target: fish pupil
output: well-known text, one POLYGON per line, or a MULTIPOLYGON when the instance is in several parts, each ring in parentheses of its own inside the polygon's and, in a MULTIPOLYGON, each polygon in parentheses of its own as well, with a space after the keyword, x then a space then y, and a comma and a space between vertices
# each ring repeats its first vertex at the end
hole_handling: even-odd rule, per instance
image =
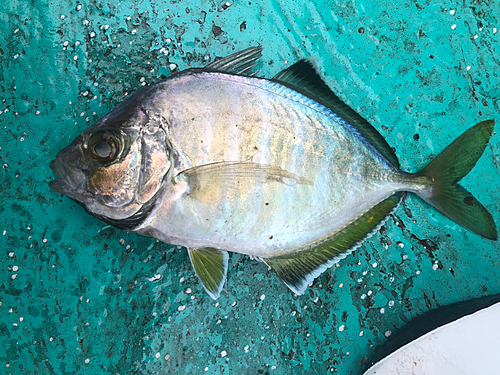
POLYGON ((111 158, 113 153, 112 146, 107 140, 101 140, 94 145, 94 152, 100 157, 104 159, 105 158, 111 158))

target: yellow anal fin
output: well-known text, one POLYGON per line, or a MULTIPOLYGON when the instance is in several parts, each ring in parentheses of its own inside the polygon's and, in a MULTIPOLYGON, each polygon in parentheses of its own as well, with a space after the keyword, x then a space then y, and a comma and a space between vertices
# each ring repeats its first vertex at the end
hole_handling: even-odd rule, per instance
POLYGON ((265 263, 275 271, 283 282, 297 295, 303 294, 309 284, 323 272, 356 249, 380 227, 391 213, 398 207, 404 193, 396 193, 373 207, 358 218, 337 232, 311 245, 311 248, 263 259, 265 263))

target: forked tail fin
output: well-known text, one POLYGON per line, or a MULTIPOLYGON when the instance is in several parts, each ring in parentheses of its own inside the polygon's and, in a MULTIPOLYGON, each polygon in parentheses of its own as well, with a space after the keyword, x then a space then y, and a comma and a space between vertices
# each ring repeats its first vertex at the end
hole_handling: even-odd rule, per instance
POLYGON ((417 193, 420 197, 432 205, 460 225, 469 230, 485 238, 492 240, 498 240, 497 230, 493 217, 488 211, 471 193, 457 183, 469 173, 483 153, 493 132, 494 126, 494 120, 488 120, 479 123, 468 130, 458 138, 416 175, 429 177, 432 182, 431 188, 417 193))

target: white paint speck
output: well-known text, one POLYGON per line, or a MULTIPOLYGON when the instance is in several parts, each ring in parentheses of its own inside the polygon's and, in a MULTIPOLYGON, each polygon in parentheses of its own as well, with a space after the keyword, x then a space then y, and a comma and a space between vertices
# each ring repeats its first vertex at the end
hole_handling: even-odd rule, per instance
POLYGON ((395 302, 392 300, 390 301, 389 301, 388 305, 389 307, 393 307, 395 302))
POLYGON ((361 297, 362 300, 366 299, 367 295, 366 294, 362 294, 361 297))
POLYGON ((17 272, 19 268, 18 266, 13 266, 12 270, 15 272, 17 272))
POLYGON ((452 15, 456 14, 455 13, 455 10, 451 10, 448 12, 452 15))
POLYGON ((48 241, 48 239, 47 238, 43 238, 42 242, 45 243, 49 242, 48 241))
POLYGON ((403 249, 404 248, 404 244, 403 243, 399 243, 399 246, 403 249))
POLYGON ((221 353, 221 357, 226 357, 227 353, 224 349, 221 353))
POLYGON ((457 26, 456 24, 453 24, 451 27, 452 30, 455 30, 457 26))
POLYGON ((183 283, 185 280, 184 276, 183 278, 182 276, 179 281, 181 283, 183 283))
POLYGON ((78 60, 78 55, 76 55, 72 58, 76 61, 78 60))
POLYGON ((89 364, 90 360, 89 358, 86 358, 84 362, 86 363, 84 364, 89 364))
POLYGON ((378 265, 375 261, 372 265, 373 268, 376 268, 378 265))
POLYGON ((466 69, 468 72, 471 68, 471 66, 467 66, 466 69))
POLYGON ((386 336, 384 337, 388 337, 393 333, 391 331, 386 331, 384 335, 386 336))
POLYGON ((17 275, 18 274, 15 274, 11 276, 11 279, 14 279, 12 280, 16 279, 17 275))
POLYGON ((69 41, 65 41, 63 44, 63 46, 67 47, 69 45, 69 41))
POLYGON ((478 35, 476 34, 474 37, 474 39, 478 39, 478 35))
POLYGON ((161 355, 158 351, 155 356, 158 360, 159 359, 161 355))
POLYGON ((184 305, 183 306, 179 306, 177 309, 179 310, 177 311, 181 311, 185 310, 186 306, 184 305))
POLYGON ((176 69, 177 67, 177 65, 172 63, 169 65, 170 70, 172 70, 172 71, 176 69))
POLYGON ((265 299, 265 295, 264 294, 260 296, 260 300, 263 301, 265 299))
POLYGON ((77 5, 76 9, 77 11, 81 10, 82 6, 83 5, 78 4, 80 5, 77 5))
POLYGON ((493 28, 493 33, 495 34, 497 32, 497 28, 493 28))
POLYGON ((360 283, 364 280, 361 278, 360 278, 356 281, 359 283, 360 283))
POLYGON ((341 332, 344 331, 345 327, 345 325, 341 325, 338 329, 340 333, 341 332))
POLYGON ((156 275, 148 279, 151 282, 157 281, 157 280, 161 279, 161 274, 156 274, 156 275))
POLYGON ((11 313, 13 313, 13 308, 10 308, 8 312, 11 313))
POLYGON ((95 32, 91 32, 90 35, 91 38, 95 37, 96 33, 95 35, 95 32))
POLYGON ((60 17, 63 21, 66 17, 65 15, 61 15, 60 17))
POLYGON ((433 270, 437 270, 439 266, 437 265, 439 264, 433 264, 432 268, 433 270))
POLYGON ((339 288, 341 288, 345 285, 342 283, 341 283, 339 284, 339 288))
POLYGON ((5 229, 3 232, 4 237, 6 235, 7 231, 5 229))
POLYGON ((186 288, 185 291, 186 294, 190 294, 192 292, 191 288, 186 288))
POLYGON ((419 270, 418 270, 416 271, 416 275, 418 275, 422 272, 419 270))
POLYGON ((19 320, 21 322, 25 319, 22 317, 20 317, 19 320))
POLYGON ((170 358, 170 355, 168 354, 166 355, 165 355, 164 359, 167 360, 171 359, 170 358))
POLYGON ((53 342, 54 338, 52 337, 50 337, 49 340, 51 342, 53 342))
POLYGON ((373 292, 371 291, 372 290, 368 291, 367 295, 370 296, 371 296, 373 292))
POLYGON ((89 21, 88 20, 84 20, 83 23, 84 27, 85 26, 89 25, 89 21))
POLYGON ((206 373, 209 369, 208 367, 205 367, 204 371, 205 370, 206 373))
POLYGON ((38 110, 34 113, 37 115, 41 114, 40 113, 40 111, 38 110))
MULTIPOLYGON (((11 258, 14 257, 15 253, 13 252, 9 252, 8 256, 11 258)), ((5 236, 5 233, 4 234, 5 236)))
POLYGON ((359 334, 359 337, 363 337, 364 336, 364 332, 362 330, 359 334))

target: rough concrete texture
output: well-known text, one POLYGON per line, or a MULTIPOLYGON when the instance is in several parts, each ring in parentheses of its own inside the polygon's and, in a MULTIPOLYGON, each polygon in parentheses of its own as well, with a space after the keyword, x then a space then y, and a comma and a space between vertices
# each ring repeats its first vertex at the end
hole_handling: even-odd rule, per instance
POLYGON ((370 121, 395 149, 404 170, 417 171, 464 131, 481 120, 496 118, 497 132, 477 166, 463 182, 500 221, 500 58, 500 3, 495 1, 320 1, 227 1, 89 0, 71 1, 3 1, 0 12, 0 215, 0 374, 179 374, 226 373, 245 374, 362 373, 380 344, 412 318, 438 306, 500 292, 500 246, 464 230, 415 197, 410 195, 382 229, 359 249, 318 278, 302 297, 294 296, 265 265, 235 254, 231 255, 227 286, 216 303, 205 293, 190 266, 186 250, 117 230, 86 214, 80 206, 48 189, 47 182, 55 177, 48 165, 55 155, 91 123, 102 116, 131 93, 170 75, 171 70, 202 66, 218 57, 255 45, 265 47, 259 71, 269 78, 301 58, 310 56, 331 88, 370 121))

